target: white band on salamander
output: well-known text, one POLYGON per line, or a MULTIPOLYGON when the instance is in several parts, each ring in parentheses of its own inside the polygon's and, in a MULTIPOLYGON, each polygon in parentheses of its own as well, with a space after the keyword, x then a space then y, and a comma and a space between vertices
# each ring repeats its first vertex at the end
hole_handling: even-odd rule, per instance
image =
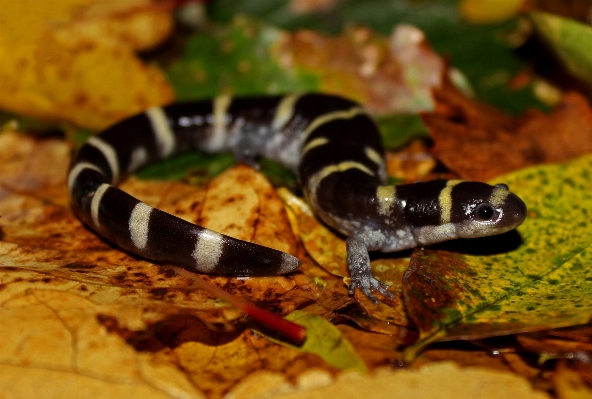
POLYGON ((92 137, 87 140, 87 144, 88 144, 98 149, 103 155, 107 161, 111 170, 112 176, 111 182, 114 183, 119 179, 120 174, 120 170, 119 165, 118 156, 115 149, 108 143, 101 139, 97 137, 92 137))
POLYGON ((160 157, 164 159, 173 153, 176 145, 176 140, 165 111, 160 107, 154 107, 147 110, 145 113, 151 123, 155 136, 160 157))
POLYGON ((90 169, 96 171, 101 174, 104 175, 103 171, 93 164, 86 162, 80 162, 74 166, 71 170, 68 176, 67 182, 67 186, 71 196, 73 187, 73 186, 78 176, 82 171, 86 169, 90 169))
POLYGON ((204 229, 199 233, 195 249, 192 254, 192 256, 195 260, 199 271, 206 273, 214 271, 218 264, 221 256, 223 247, 223 237, 221 234, 208 229, 204 229))
POLYGON ((102 198, 106 191, 112 186, 108 184, 104 183, 99 186, 94 195, 92 199, 91 206, 91 216, 94 224, 96 228, 100 228, 99 213, 99 209, 102 198))
POLYGON ((134 208, 131 214, 128 225, 131 239, 136 248, 143 249, 146 247, 148 240, 150 216, 154 208, 140 201, 134 208))

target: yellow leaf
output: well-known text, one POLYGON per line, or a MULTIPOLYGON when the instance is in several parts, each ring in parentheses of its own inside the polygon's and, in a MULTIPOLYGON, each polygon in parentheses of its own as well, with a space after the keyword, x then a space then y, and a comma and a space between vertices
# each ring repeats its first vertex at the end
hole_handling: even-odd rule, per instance
POLYGON ((313 216, 313 212, 307 204, 284 188, 280 188, 277 193, 281 199, 292 212, 296 219, 298 224, 298 230, 303 243, 307 251, 316 262, 327 271, 335 275, 343 277, 349 276, 347 265, 347 254, 345 241, 330 230, 313 216))
POLYGON ((151 7, 149 0, 134 0, 101 2, 94 0, 69 0, 45 2, 0 0, 2 15, 0 22, 0 58, 4 61, 0 73, 0 107, 10 111, 48 120, 59 121, 65 120, 86 128, 100 129, 122 118, 151 106, 164 104, 173 100, 173 93, 164 76, 157 68, 146 65, 135 56, 134 49, 153 45, 164 39, 172 27, 170 11, 162 8, 151 7), (148 40, 134 40, 145 35, 141 25, 161 35, 147 35, 148 40), (85 31, 81 26, 90 27, 91 32, 85 31))
POLYGON ((491 23, 500 22, 515 16, 521 8, 525 1, 526 0, 462 0, 459 6, 462 17, 467 20, 474 23, 491 23))
MULTIPOLYGON (((292 392, 283 393, 291 389, 275 380, 266 395, 261 397, 280 399, 299 399, 304 398, 313 399, 330 398, 351 399, 367 398, 380 399, 415 398, 430 399, 536 399, 550 399, 549 395, 543 392, 533 390, 525 379, 510 373, 476 367, 461 368, 450 361, 426 365, 418 370, 406 370, 380 369, 372 375, 363 375, 357 372, 344 373, 332 381, 324 371, 311 370, 309 374, 301 376, 291 388, 292 392)), ((241 385, 241 391, 246 391, 246 387, 241 385)), ((228 397, 234 398, 232 390, 228 397)), ((245 396, 235 396, 240 398, 245 396)))

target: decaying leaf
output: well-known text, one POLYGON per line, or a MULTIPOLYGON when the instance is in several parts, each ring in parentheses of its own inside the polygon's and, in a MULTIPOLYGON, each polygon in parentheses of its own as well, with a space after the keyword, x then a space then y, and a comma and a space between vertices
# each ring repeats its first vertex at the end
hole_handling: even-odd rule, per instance
POLYGON ((39 392, 49 397, 62 397, 74 389, 78 398, 96 398, 99 393, 120 396, 145 395, 160 398, 220 398, 232 387, 253 373, 282 371, 284 377, 295 378, 311 367, 333 371, 318 357, 280 346, 247 331, 213 331, 193 316, 179 315, 169 317, 155 325, 146 301, 135 301, 129 296, 116 297, 116 287, 87 284, 23 269, 5 268, 0 273, 0 332, 3 336, 3 343, 0 347, 0 388, 18 397, 27 397, 39 392))
MULTIPOLYGON (((241 315, 235 311, 221 305, 203 292, 190 289, 186 280, 177 276, 170 270, 136 258, 108 244, 83 226, 70 211, 64 182, 68 160, 66 144, 57 140, 37 142, 34 138, 7 133, 0 135, 0 159, 0 264, 5 267, 15 267, 85 283, 110 287, 110 291, 94 298, 101 298, 101 304, 114 303, 125 296, 128 303, 145 308, 153 322, 171 314, 182 313, 198 314, 201 319, 209 322, 231 320, 241 315), (52 165, 57 175, 39 173, 35 165, 38 161, 40 165, 52 165), (24 148, 15 156, 11 153, 10 148, 24 148), (34 151, 35 157, 26 156, 34 151)), ((132 194, 144 198, 154 205, 175 212, 193 222, 200 221, 207 226, 212 226, 212 219, 223 205, 219 201, 227 204, 226 211, 235 218, 233 223, 218 220, 215 227, 246 239, 295 253, 296 247, 282 204, 267 181, 248 168, 239 166, 216 179, 206 188, 190 188, 179 183, 143 183, 133 180, 124 183, 123 188, 132 194), (231 200, 240 197, 244 200, 242 207, 237 209, 231 200)), ((288 313, 317 294, 316 286, 302 274, 297 273, 293 276, 256 279, 233 279, 214 277, 208 279, 224 286, 226 290, 240 294, 279 313, 288 313)))
POLYGON ((592 151, 592 109, 584 97, 574 92, 566 94, 560 104, 548 115, 532 110, 519 117, 510 117, 488 105, 476 102, 464 96, 449 82, 445 82, 442 88, 434 91, 437 106, 435 113, 423 114, 423 119, 434 141, 433 154, 451 170, 468 180, 487 180, 499 175, 535 164, 559 162, 569 160, 592 151))
POLYGON ((503 177, 528 206, 528 216, 525 222, 517 231, 494 237, 459 243, 455 252, 439 251, 435 249, 416 249, 412 255, 410 267, 404 278, 406 308, 420 330, 422 339, 407 353, 411 356, 429 341, 436 339, 473 338, 586 324, 592 317, 590 258, 592 254, 590 247, 591 226, 590 220, 592 157, 587 156, 568 163, 530 168, 503 177))
POLYGON ((150 47, 162 41, 172 29, 171 9, 156 5, 149 0, 102 1, 88 0, 72 0, 53 2, 40 2, 1 0, 2 17, 0 23, 0 57, 4 61, 0 73, 0 107, 13 112, 52 121, 68 121, 86 128, 100 129, 124 117, 152 106, 167 103, 173 100, 173 93, 161 72, 156 68, 145 64, 134 55, 134 50, 150 47))
POLYGON ((436 165, 436 159, 430 153, 423 141, 419 140, 413 140, 409 145, 404 148, 397 151, 390 151, 386 153, 387 172, 389 177, 410 182, 422 180, 433 170, 436 165))

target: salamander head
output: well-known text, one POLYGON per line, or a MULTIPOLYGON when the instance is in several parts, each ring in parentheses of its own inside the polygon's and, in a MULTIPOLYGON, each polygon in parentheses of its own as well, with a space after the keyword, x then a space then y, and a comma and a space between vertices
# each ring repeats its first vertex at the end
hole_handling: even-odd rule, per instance
POLYGON ((484 183, 472 182, 463 182, 454 186, 451 216, 451 222, 455 224, 457 235, 463 238, 474 238, 500 234, 515 229, 525 220, 527 207, 520 198, 509 191, 508 185, 498 184, 491 186, 484 183))

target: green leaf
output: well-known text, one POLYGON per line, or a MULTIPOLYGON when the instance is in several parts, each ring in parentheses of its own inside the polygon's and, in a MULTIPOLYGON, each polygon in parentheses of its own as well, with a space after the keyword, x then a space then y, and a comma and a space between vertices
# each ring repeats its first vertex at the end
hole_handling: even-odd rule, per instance
POLYGON ((510 80, 525 67, 525 62, 516 55, 505 39, 517 27, 517 19, 495 24, 470 24, 462 20, 459 13, 457 0, 392 1, 376 0, 342 0, 336 8, 330 12, 301 15, 291 13, 288 0, 263 0, 252 2, 238 2, 234 0, 218 0, 210 4, 210 15, 216 20, 227 23, 235 14, 244 14, 253 15, 282 28, 292 30, 305 28, 327 33, 339 34, 347 24, 360 24, 371 28, 385 35, 390 35, 395 26, 402 23, 414 25, 424 31, 428 42, 438 53, 449 57, 451 64, 462 71, 468 78, 478 97, 507 112, 517 114, 533 106, 548 110, 548 106, 536 99, 531 84, 520 90, 509 89, 510 80))
POLYGON ((406 351, 406 358, 411 359, 426 345, 434 340, 453 339, 470 339, 583 324, 592 319, 592 167, 592 155, 568 163, 530 168, 498 178, 494 182, 503 181, 528 204, 528 216, 524 224, 517 229, 519 237, 513 231, 504 235, 472 240, 464 240, 451 244, 466 253, 431 250, 416 250, 404 279, 405 298, 408 312, 420 330, 420 340, 406 351))
POLYGON ((382 134, 383 142, 386 149, 397 149, 401 147, 413 137, 428 137, 429 134, 420 116, 416 114, 411 115, 395 114, 393 115, 378 117, 376 121, 382 134))
POLYGON ((234 164, 234 158, 231 153, 215 154, 210 154, 199 151, 192 151, 179 154, 165 160, 160 161, 143 168, 136 173, 138 177, 143 179, 164 180, 180 180, 185 178, 196 184, 204 182, 215 176, 234 164))
POLYGON ((302 352, 314 354, 320 357, 328 364, 342 370, 355 370, 363 372, 367 372, 366 366, 345 336, 330 322, 320 316, 297 310, 288 315, 285 318, 307 328, 307 338, 304 344, 300 347, 292 345, 288 343, 270 338, 272 341, 302 352))
POLYGON ((592 29, 589 25, 543 12, 532 12, 529 15, 534 24, 538 34, 544 39, 571 74, 587 83, 592 84, 592 53, 590 50, 590 43, 592 43, 592 29))
POLYGON ((239 17, 225 28, 219 28, 208 34, 195 34, 188 40, 183 56, 166 70, 168 78, 175 90, 177 100, 189 100, 203 98, 210 98, 225 92, 230 92, 235 95, 275 94, 319 90, 319 81, 314 75, 285 68, 271 55, 271 48, 281 39, 282 31, 251 18, 239 17))

